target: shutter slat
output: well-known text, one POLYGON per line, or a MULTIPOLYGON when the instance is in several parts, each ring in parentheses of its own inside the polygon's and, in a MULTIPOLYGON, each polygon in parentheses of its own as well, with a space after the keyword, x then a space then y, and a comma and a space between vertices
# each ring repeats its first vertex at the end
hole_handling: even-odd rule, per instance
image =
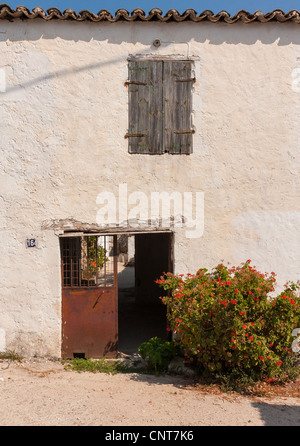
POLYGON ((129 78, 127 82, 129 93, 129 126, 127 135, 129 142, 129 153, 152 154, 162 153, 162 120, 163 116, 162 111, 162 61, 133 60, 135 61, 129 61, 129 78))
POLYGON ((193 131, 191 127, 192 125, 191 119, 192 107, 192 87, 194 80, 192 77, 192 64, 188 61, 164 61, 163 76, 163 93, 164 115, 164 151, 173 154, 190 154, 192 151, 192 135, 193 131))

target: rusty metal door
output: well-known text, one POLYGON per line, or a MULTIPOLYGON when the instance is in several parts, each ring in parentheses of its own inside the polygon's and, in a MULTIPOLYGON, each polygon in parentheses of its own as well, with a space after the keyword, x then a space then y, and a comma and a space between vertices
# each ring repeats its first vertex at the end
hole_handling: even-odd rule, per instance
POLYGON ((90 235, 79 237, 61 237, 62 286, 62 358, 82 357, 89 358, 112 357, 116 356, 118 348, 117 269, 117 236, 99 236, 90 235))

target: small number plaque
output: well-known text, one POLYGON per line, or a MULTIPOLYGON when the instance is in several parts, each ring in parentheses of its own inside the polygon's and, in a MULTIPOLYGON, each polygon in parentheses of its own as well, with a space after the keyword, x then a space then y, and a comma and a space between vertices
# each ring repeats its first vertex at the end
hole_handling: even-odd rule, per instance
POLYGON ((33 248, 37 247, 37 239, 33 238, 28 238, 30 239, 26 239, 26 247, 29 248, 33 248))

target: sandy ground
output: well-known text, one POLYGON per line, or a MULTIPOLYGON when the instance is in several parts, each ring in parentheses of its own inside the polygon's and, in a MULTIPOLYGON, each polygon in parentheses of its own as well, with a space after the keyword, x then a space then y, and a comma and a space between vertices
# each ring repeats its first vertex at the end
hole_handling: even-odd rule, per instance
POLYGON ((21 362, 0 361, 0 426, 7 426, 300 426, 300 396, 284 398, 256 398, 221 393, 213 394, 195 388, 190 379, 179 376, 163 376, 143 375, 138 373, 109 375, 104 373, 77 372, 65 369, 61 362, 48 360, 21 362))

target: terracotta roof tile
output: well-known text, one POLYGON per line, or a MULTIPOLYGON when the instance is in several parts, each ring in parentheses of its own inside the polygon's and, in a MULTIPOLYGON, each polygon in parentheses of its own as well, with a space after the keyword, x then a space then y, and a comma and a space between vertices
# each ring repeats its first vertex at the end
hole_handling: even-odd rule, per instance
POLYGON ((227 12, 223 10, 216 14, 209 10, 206 10, 198 14, 194 9, 188 9, 181 14, 175 9, 171 9, 165 14, 158 8, 151 9, 147 16, 143 9, 138 8, 134 9, 131 13, 124 9, 118 9, 113 16, 108 10, 101 10, 96 14, 84 9, 78 13, 71 9, 67 9, 62 12, 56 8, 50 8, 46 11, 40 7, 36 7, 30 10, 24 6, 18 6, 15 10, 6 4, 0 4, 0 19, 4 20, 23 19, 33 19, 40 18, 46 21, 57 19, 61 20, 90 21, 94 22, 141 21, 178 22, 187 21, 200 22, 227 23, 231 24, 239 22, 246 23, 250 23, 257 22, 261 23, 274 22, 291 22, 300 23, 300 13, 296 10, 292 10, 286 13, 279 9, 264 14, 261 10, 251 13, 242 9, 232 16, 227 12))

